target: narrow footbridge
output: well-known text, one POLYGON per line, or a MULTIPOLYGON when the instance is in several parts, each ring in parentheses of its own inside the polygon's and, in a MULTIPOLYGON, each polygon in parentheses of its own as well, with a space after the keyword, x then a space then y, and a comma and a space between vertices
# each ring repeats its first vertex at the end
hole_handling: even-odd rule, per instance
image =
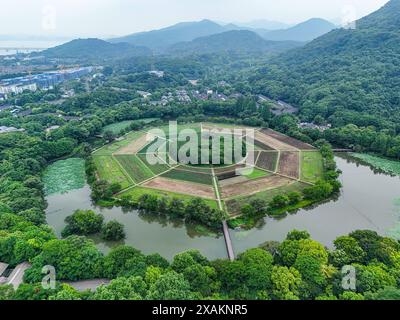
POLYGON ((234 262, 235 258, 234 252, 228 226, 227 221, 223 221, 223 229, 225 241, 229 259, 234 262))

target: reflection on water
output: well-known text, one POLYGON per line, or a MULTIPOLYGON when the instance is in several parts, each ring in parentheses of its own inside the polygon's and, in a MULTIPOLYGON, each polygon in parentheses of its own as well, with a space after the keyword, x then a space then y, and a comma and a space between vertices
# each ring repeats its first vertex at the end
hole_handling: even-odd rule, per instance
MULTIPOLYGON (((374 230, 384 235, 389 234, 394 237, 396 233, 400 236, 400 178, 390 176, 380 172, 376 171, 345 155, 341 155, 336 158, 338 166, 342 171, 341 179, 343 187, 340 197, 327 203, 278 218, 266 218, 261 220, 255 229, 247 231, 231 231, 234 250, 238 253, 271 240, 282 241, 290 230, 296 229, 309 231, 314 239, 331 248, 334 239, 358 229, 367 229, 374 230)), ((198 249, 210 259, 226 257, 226 251, 223 237, 219 235, 202 235, 197 231, 195 226, 187 226, 180 221, 154 215, 140 214, 134 210, 130 211, 119 208, 106 209, 93 206, 90 199, 90 189, 87 187, 61 195, 48 196, 47 220, 59 235, 65 225, 64 218, 77 209, 91 209, 103 214, 106 221, 115 219, 124 224, 127 236, 125 243, 133 246, 148 254, 157 252, 170 259, 177 253, 190 249, 198 249)), ((96 244, 104 253, 122 242, 105 242, 97 237, 92 237, 96 244)))
POLYGON ((131 245, 147 254, 158 252, 167 258, 171 258, 178 253, 190 249, 198 249, 205 255, 211 258, 221 258, 226 256, 224 240, 221 235, 203 235, 197 231, 196 226, 183 224, 182 221, 167 218, 149 214, 140 214, 135 210, 129 210, 116 207, 110 209, 97 207, 92 204, 90 197, 90 188, 86 186, 82 189, 76 190, 63 194, 52 195, 48 197, 47 221, 54 229, 59 237, 65 225, 64 221, 67 216, 72 214, 76 209, 91 209, 98 213, 103 214, 106 222, 115 219, 124 224, 127 237, 124 242, 105 242, 97 236, 91 237, 95 242, 100 250, 107 252, 113 247, 123 243, 131 245))

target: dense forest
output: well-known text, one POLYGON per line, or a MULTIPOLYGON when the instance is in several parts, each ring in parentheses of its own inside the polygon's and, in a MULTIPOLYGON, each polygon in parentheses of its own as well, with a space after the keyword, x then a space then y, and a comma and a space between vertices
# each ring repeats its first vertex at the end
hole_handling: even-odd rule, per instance
MULTIPOLYGON (((392 0, 380 10, 356 22, 355 29, 337 29, 313 41, 302 48, 280 55, 260 69, 249 80, 255 91, 290 102, 301 107, 300 118, 306 121, 312 121, 321 117, 336 127, 342 127, 348 125, 356 125, 359 129, 347 127, 346 131, 363 131, 362 135, 371 135, 371 131, 376 131, 373 144, 379 144, 381 139, 386 142, 380 147, 385 155, 400 158, 399 140, 395 136, 400 133, 400 111, 399 78, 400 52, 399 43, 400 35, 398 31, 400 26, 400 1, 392 0)), ((340 143, 348 146, 357 145, 369 150, 365 143, 359 140, 358 135, 353 140, 340 143)), ((337 137, 346 133, 337 129, 333 134, 337 137)), ((378 152, 374 146, 370 151, 378 152)))

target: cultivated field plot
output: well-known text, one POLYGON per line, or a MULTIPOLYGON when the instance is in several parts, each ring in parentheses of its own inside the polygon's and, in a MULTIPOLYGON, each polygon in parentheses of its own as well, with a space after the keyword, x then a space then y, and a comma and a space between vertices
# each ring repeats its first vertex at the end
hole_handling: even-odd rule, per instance
POLYGON ((160 190, 163 190, 171 192, 180 193, 197 197, 212 199, 215 199, 215 194, 214 190, 212 186, 203 185, 198 183, 193 183, 182 181, 167 179, 162 177, 158 177, 146 183, 142 186, 149 188, 160 190))
POLYGON ((278 195, 285 195, 291 192, 301 192, 305 188, 309 186, 309 185, 299 182, 293 181, 287 185, 285 185, 280 187, 259 192, 249 196, 240 196, 225 201, 225 204, 230 215, 235 215, 240 214, 241 209, 245 204, 250 203, 254 200, 261 200, 265 201, 267 205, 271 202, 274 197, 278 195))
POLYGON ((137 154, 137 157, 152 171, 154 175, 158 175, 163 173, 171 169, 171 168, 167 163, 163 157, 162 155, 156 154, 137 154), (158 163, 154 164, 150 164, 148 159, 150 159, 150 157, 154 157, 154 159, 158 160, 158 163))
POLYGON ((177 169, 173 169, 163 174, 162 177, 171 179, 184 181, 202 184, 208 185, 212 185, 213 183, 211 174, 195 172, 191 171, 177 169))
POLYGON ((314 147, 308 144, 283 134, 275 131, 271 129, 262 129, 261 132, 275 139, 293 147, 302 150, 316 150, 314 147))
POLYGON ((280 153, 280 157, 278 170, 279 174, 281 174, 295 179, 299 179, 300 159, 300 152, 295 152, 283 151, 280 153))
POLYGON ((269 145, 258 140, 256 136, 254 141, 255 149, 257 149, 263 151, 271 151, 276 150, 270 146, 269 145))
POLYGON ((267 146, 271 149, 283 151, 298 151, 300 150, 290 145, 280 141, 268 135, 258 131, 256 132, 255 133, 255 139, 258 144, 263 144, 267 146))
POLYGON ((105 146, 93 153, 93 156, 97 156, 106 155, 110 156, 116 152, 120 149, 130 144, 137 139, 139 139, 144 133, 140 131, 134 131, 120 138, 119 140, 105 146))
POLYGON ((232 184, 222 187, 221 194, 223 199, 227 199, 239 196, 250 195, 266 190, 280 187, 292 183, 292 180, 277 175, 273 175, 268 177, 252 180, 245 182, 241 182, 236 184, 232 184))
POLYGON ((149 144, 149 143, 155 139, 155 137, 147 134, 148 133, 143 132, 142 134, 125 146, 117 150, 114 154, 117 155, 133 155, 137 153, 144 147, 149 144), (150 141, 147 139, 151 139, 150 141))
POLYGON ((272 172, 276 172, 277 166, 277 162, 279 153, 275 151, 270 151, 266 152, 261 152, 257 159, 256 166, 262 169, 267 170, 272 172))
POLYGON ((203 173, 211 175, 212 173, 212 169, 208 166, 202 166, 182 165, 178 165, 180 166, 176 169, 183 170, 194 172, 203 173))
POLYGON ((322 178, 323 170, 323 160, 322 156, 320 152, 312 151, 303 151, 301 154, 301 180, 311 183, 315 183, 322 178))
POLYGON ((111 156, 97 156, 93 157, 97 170, 98 178, 101 180, 107 181, 111 183, 119 183, 122 188, 126 188, 133 184, 133 181, 125 174, 116 160, 111 156))
POLYGON ((154 137, 154 140, 148 142, 140 148, 141 149, 136 152, 141 154, 152 153, 156 151, 159 152, 169 152, 169 147, 168 149, 169 144, 167 143, 167 139, 162 137, 154 137), (157 150, 151 150, 151 148, 155 149, 157 150))
POLYGON ((135 183, 139 183, 149 179, 153 177, 154 175, 152 171, 135 155, 117 155, 115 156, 117 160, 132 179, 135 183))

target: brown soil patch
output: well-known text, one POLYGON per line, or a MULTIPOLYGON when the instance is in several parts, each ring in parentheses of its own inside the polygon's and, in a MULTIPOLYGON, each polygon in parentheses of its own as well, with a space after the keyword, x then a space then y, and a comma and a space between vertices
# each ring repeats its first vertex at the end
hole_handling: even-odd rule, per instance
POLYGON ((313 146, 306 143, 285 135, 281 133, 275 131, 271 129, 262 129, 261 132, 277 140, 287 144, 301 150, 316 150, 313 146))
POLYGON ((161 190, 189 195, 199 197, 210 199, 215 199, 215 195, 213 187, 211 186, 204 185, 193 183, 168 179, 160 177, 158 177, 142 185, 145 186, 144 187, 161 190))
POLYGON ((299 170, 300 152, 281 152, 281 154, 279 164, 279 168, 278 172, 281 174, 297 179, 299 179, 299 170))
POLYGON ((219 181, 219 185, 222 187, 227 187, 227 186, 239 183, 247 182, 249 180, 244 176, 235 176, 237 177, 230 178, 223 180, 219 181))
POLYGON ((145 133, 137 139, 133 141, 129 144, 126 146, 121 148, 116 152, 113 154, 118 155, 124 155, 135 154, 145 147, 146 145, 150 143, 151 142, 147 140, 147 133, 145 133))
POLYGON ((272 137, 261 132, 256 132, 255 135, 255 140, 263 144, 268 146, 273 149, 277 150, 292 151, 298 151, 298 149, 292 146, 282 142, 272 137))
POLYGON ((276 168, 276 165, 278 157, 278 152, 276 151, 272 151, 270 152, 261 152, 261 153, 257 160, 256 166, 263 169, 270 171, 275 172, 276 168))
POLYGON ((242 182, 226 186, 221 188, 222 190, 222 198, 225 199, 234 197, 239 196, 245 196, 254 194, 265 190, 272 189, 291 184, 293 181, 287 178, 276 175, 271 176, 255 180, 251 180, 246 182, 242 182))

